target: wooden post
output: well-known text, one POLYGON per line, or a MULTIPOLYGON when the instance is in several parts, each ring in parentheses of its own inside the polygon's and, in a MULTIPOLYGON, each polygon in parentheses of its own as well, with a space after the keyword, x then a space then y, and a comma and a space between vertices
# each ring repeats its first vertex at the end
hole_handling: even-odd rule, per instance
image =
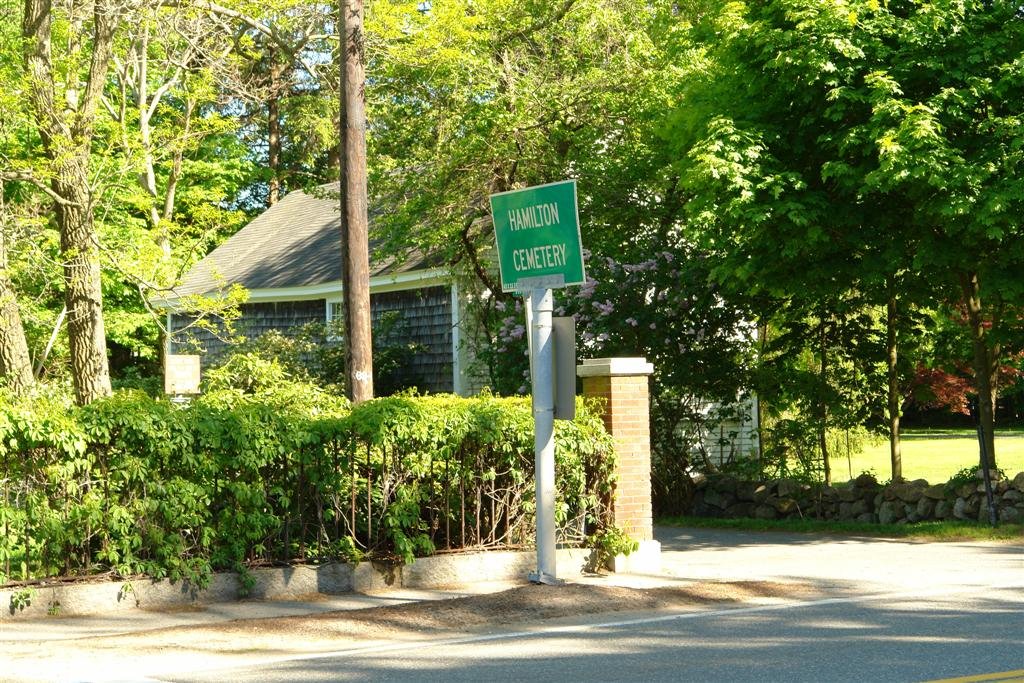
POLYGON ((346 390, 353 402, 358 403, 373 398, 371 326, 369 284, 368 224, 365 130, 363 0, 341 0, 341 46, 341 155, 340 172, 342 267, 346 354, 346 390))

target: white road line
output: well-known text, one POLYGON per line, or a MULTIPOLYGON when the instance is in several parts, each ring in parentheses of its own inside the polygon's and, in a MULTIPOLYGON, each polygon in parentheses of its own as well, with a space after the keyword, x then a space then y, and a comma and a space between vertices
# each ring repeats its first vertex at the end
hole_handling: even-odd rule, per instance
POLYGON ((244 664, 234 664, 177 672, 193 674, 297 662, 381 654, 398 651, 407 652, 415 650, 536 637, 558 634, 567 634, 669 622, 798 609, 829 605, 890 600, 917 599, 939 595, 948 596, 962 596, 989 592, 993 590, 1024 590, 1024 584, 997 584, 954 587, 946 586, 907 592, 896 592, 805 601, 796 601, 750 607, 664 614, 657 616, 603 622, 594 624, 542 627, 536 630, 477 635, 418 642, 397 642, 359 648, 258 659, 244 664))

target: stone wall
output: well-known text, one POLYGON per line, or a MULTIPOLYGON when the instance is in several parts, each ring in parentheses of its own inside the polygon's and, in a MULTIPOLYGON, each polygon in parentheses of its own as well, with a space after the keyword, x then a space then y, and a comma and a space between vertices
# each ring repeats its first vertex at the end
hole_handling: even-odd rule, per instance
MULTIPOLYGON (((989 518, 984 484, 980 477, 975 481, 931 485, 923 479, 882 485, 871 475, 864 474, 850 482, 829 487, 784 479, 757 482, 743 481, 727 475, 702 476, 697 479, 691 514, 706 517, 745 517, 765 519, 803 518, 889 524, 936 520, 965 520, 987 522, 989 518)), ((1024 521, 1024 471, 1013 478, 993 481, 994 498, 1000 523, 1018 523, 1024 521)))

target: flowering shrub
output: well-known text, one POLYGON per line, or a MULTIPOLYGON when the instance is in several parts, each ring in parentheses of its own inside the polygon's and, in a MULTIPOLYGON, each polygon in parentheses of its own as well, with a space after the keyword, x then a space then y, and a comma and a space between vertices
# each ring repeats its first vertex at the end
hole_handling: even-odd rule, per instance
MULTIPOLYGON (((631 263, 586 252, 588 277, 585 285, 555 290, 555 316, 573 316, 577 327, 578 355, 583 358, 614 356, 643 356, 655 365, 652 392, 652 442, 656 507, 665 512, 676 507, 668 501, 689 485, 685 475, 695 453, 701 462, 709 461, 703 446, 719 424, 740 417, 755 330, 742 310, 726 304, 710 281, 709 265, 701 253, 684 245, 673 248, 651 249, 651 257, 631 263)), ((494 388, 501 393, 526 393, 529 389, 529 372, 523 299, 515 297, 510 300, 493 302, 495 325, 490 346, 480 355, 488 364, 494 388)))

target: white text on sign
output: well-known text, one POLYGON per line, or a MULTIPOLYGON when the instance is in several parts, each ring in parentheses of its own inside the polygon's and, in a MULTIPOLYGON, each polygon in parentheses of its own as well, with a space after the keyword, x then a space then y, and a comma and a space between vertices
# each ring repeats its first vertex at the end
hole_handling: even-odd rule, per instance
POLYGON ((516 249, 512 254, 513 266, 517 272, 564 266, 566 262, 566 244, 557 244, 540 246, 532 248, 516 249))
POLYGON ((509 226, 512 231, 552 226, 559 223, 558 203, 546 203, 510 210, 508 212, 509 226))

